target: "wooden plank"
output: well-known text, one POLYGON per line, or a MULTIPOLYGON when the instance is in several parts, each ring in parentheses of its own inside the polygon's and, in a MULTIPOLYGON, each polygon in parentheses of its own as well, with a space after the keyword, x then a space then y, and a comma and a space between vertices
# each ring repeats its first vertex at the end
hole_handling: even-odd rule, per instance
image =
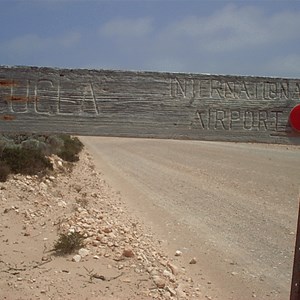
POLYGON ((39 133, 58 133, 62 132, 79 135, 143 137, 229 141, 300 144, 300 135, 292 129, 289 123, 289 114, 293 107, 300 103, 300 79, 194 74, 121 71, 45 68, 31 67, 9 67, 1 66, 0 71, 0 124, 2 133, 16 132, 39 133))

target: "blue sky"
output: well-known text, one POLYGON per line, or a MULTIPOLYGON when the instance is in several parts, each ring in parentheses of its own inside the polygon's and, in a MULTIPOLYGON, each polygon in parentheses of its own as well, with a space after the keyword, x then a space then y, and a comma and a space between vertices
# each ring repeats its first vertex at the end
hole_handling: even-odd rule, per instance
POLYGON ((8 0, 0 0, 1 7, 0 12, 0 65, 28 65, 57 67, 161 71, 203 73, 294 77, 300 78, 300 0, 242 0, 238 1, 212 0, 106 0, 24 0, 20 1, 8 0))

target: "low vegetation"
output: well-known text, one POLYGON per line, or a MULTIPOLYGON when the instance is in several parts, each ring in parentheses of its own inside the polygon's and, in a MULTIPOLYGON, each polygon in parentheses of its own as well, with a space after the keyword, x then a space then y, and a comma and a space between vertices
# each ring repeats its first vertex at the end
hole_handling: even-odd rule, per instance
POLYGON ((8 178, 10 174, 16 174, 18 173, 26 175, 44 175, 48 171, 53 169, 52 165, 49 159, 49 155, 56 154, 64 160, 70 162, 75 162, 79 160, 79 156, 78 155, 83 148, 83 145, 78 138, 67 135, 0 135, 0 181, 5 182, 8 178))
POLYGON ((53 251, 54 251, 59 255, 63 255, 70 254, 83 247, 84 247, 84 237, 78 232, 69 232, 67 233, 62 233, 60 234, 58 239, 54 244, 54 246, 53 251))

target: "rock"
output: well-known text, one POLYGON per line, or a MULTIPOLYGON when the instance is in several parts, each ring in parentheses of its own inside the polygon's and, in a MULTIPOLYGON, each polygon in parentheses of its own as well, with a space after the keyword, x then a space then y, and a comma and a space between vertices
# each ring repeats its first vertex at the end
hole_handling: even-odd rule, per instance
POLYGON ((56 204, 60 207, 61 207, 65 208, 67 205, 67 203, 65 201, 61 200, 56 204))
POLYGON ((195 257, 191 259, 189 263, 190 264, 196 264, 197 263, 197 259, 195 257))
POLYGON ((43 256, 41 260, 44 261, 49 261, 51 258, 47 256, 43 256))
POLYGON ((74 255, 72 259, 72 261, 76 262, 80 262, 81 260, 81 256, 77 254, 78 255, 74 255))
POLYGON ((82 258, 88 255, 90 252, 88 249, 82 248, 80 249, 79 249, 78 253, 82 258))
POLYGON ((99 246, 100 242, 97 240, 93 240, 92 243, 92 245, 96 247, 99 246))
POLYGON ((172 282, 175 282, 175 277, 172 273, 167 270, 164 270, 163 273, 164 276, 168 278, 170 278, 168 279, 172 282))
POLYGON ((166 288, 167 292, 168 290, 171 295, 172 296, 176 296, 177 293, 176 292, 172 287, 167 286, 166 288))
POLYGON ((122 254, 122 256, 127 257, 129 258, 134 257, 134 253, 132 249, 130 248, 125 248, 122 254))
POLYGON ((112 232, 112 228, 108 227, 105 227, 105 228, 101 230, 105 233, 111 233, 112 232))
POLYGON ((236 272, 231 272, 231 275, 234 276, 238 275, 238 273, 236 272))
POLYGON ((159 276, 153 276, 153 280, 156 285, 158 288, 162 288, 162 289, 164 288, 166 283, 164 279, 159 276))
POLYGON ((47 190, 48 187, 46 183, 42 182, 40 184, 40 189, 43 190, 47 190))
POLYGON ((80 184, 75 184, 74 187, 75 191, 79 193, 82 189, 82 186, 78 185, 80 184))
POLYGON ((179 272, 179 271, 178 267, 173 264, 169 262, 168 261, 167 265, 170 269, 173 275, 177 275, 179 272))
POLYGON ((182 254, 183 253, 179 250, 176 250, 175 255, 176 256, 181 256, 182 254))
POLYGON ((102 237, 101 240, 102 245, 103 244, 107 244, 108 242, 108 238, 106 237, 102 237))

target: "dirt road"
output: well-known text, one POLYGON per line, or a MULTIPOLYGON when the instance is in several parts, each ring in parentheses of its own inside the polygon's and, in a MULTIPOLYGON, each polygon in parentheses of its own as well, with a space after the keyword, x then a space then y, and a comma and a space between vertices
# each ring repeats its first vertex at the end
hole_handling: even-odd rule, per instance
POLYGON ((146 224, 151 226, 164 247, 172 254, 176 250, 182 250, 182 260, 187 266, 187 272, 207 290, 208 299, 288 299, 289 295, 300 182, 300 147, 247 144, 218 143, 187 141, 99 138, 81 138, 94 158, 99 169, 111 185, 119 191, 135 215, 143 219, 146 224), (197 258, 197 264, 192 265, 188 263, 192 256, 197 258))

